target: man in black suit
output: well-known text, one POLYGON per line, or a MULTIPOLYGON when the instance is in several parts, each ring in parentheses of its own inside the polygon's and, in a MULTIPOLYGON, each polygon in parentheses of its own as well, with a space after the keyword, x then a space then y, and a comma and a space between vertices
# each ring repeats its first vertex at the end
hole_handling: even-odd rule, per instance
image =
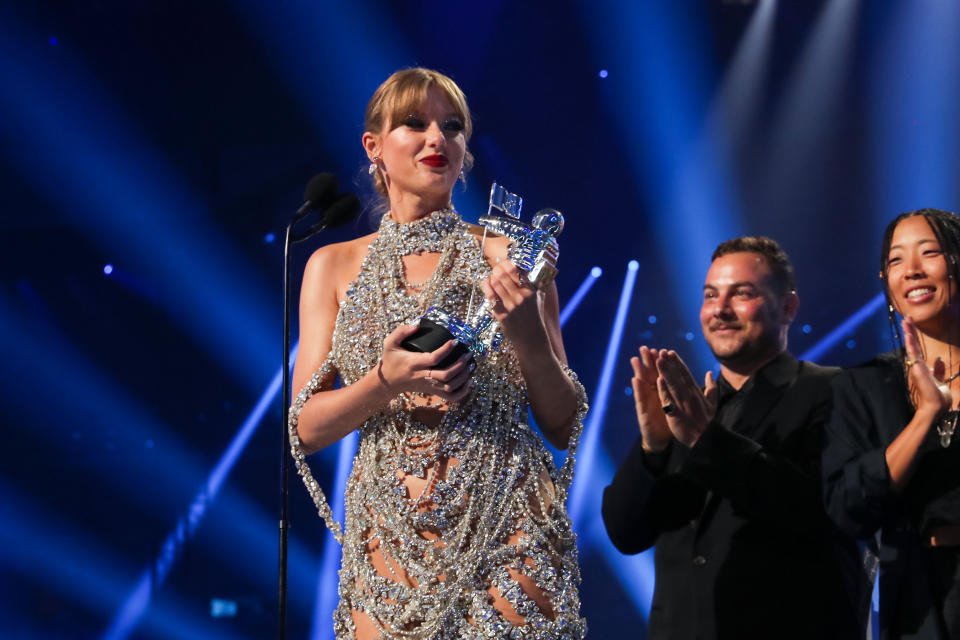
POLYGON ((787 350, 787 332, 798 308, 792 268, 783 250, 769 238, 745 237, 724 242, 715 250, 706 279, 700 318, 704 336, 721 366, 718 381, 708 372, 702 389, 675 351, 644 348, 631 360, 640 438, 604 492, 602 514, 609 536, 619 551, 633 555, 655 545, 656 583, 647 636, 653 640, 787 638, 808 640, 865 638, 867 587, 854 542, 839 535, 830 525, 822 506, 820 484, 821 430, 830 409, 830 380, 838 370, 796 360, 787 350))

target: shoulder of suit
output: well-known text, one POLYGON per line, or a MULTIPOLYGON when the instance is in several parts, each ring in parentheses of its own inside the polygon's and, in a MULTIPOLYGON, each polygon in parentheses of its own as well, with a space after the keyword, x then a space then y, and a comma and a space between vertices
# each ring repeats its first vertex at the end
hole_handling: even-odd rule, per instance
POLYGON ((800 367, 798 375, 805 376, 819 377, 828 380, 832 379, 843 371, 840 367, 820 365, 809 361, 800 360, 799 363, 800 367))
POLYGON ((853 382, 857 385, 868 384, 872 381, 889 381, 898 380, 903 377, 903 356, 902 351, 897 350, 879 354, 867 361, 845 369, 841 372, 843 378, 853 382))

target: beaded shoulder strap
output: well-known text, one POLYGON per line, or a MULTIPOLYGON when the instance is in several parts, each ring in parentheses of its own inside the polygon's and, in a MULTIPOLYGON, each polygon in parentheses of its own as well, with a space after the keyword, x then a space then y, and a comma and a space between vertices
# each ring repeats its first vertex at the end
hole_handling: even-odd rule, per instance
POLYGON ((320 516, 339 544, 343 545, 343 533, 341 524, 335 519, 329 504, 321 487, 314 477, 308 464, 297 433, 298 419, 304 405, 311 397, 321 390, 322 380, 335 371, 332 355, 328 356, 296 396, 292 405, 289 410, 287 423, 289 442, 297 473, 301 478, 309 493, 320 516))

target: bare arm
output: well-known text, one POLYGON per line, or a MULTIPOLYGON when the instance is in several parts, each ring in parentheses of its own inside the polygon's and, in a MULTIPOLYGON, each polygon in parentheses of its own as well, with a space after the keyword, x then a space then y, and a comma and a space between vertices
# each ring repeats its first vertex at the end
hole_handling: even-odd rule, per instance
POLYGON ((885 458, 890 475, 891 483, 896 491, 901 492, 913 474, 920 446, 938 416, 952 405, 949 389, 938 385, 938 377, 942 379, 943 375, 942 370, 937 377, 929 370, 923 358, 916 326, 908 315, 902 322, 904 342, 908 360, 912 363, 908 372, 909 385, 917 393, 917 409, 912 419, 885 451, 885 458))
POLYGON ((564 449, 568 446, 578 408, 577 392, 573 382, 563 370, 566 360, 559 324, 559 305, 556 287, 552 282, 539 293, 521 278, 515 266, 507 259, 495 264, 489 277, 482 284, 487 299, 497 298, 493 313, 514 345, 522 373, 524 377, 533 414, 546 439, 555 447, 564 449))
MULTIPOLYGON (((402 325, 389 334, 384 342, 384 351, 380 363, 355 383, 333 390, 334 376, 322 381, 324 390, 310 398, 301 411, 298 422, 298 434, 305 452, 314 452, 337 441, 361 425, 376 412, 382 409, 399 393, 414 391, 436 395, 452 402, 458 401, 468 392, 467 381, 469 374, 467 359, 463 358, 446 370, 437 370, 436 366, 454 347, 452 340, 433 353, 411 353, 401 347, 400 342, 416 330, 416 325, 402 325)), ((312 255, 306 266, 300 299, 300 344, 292 379, 294 393, 302 389, 330 352, 334 327, 339 306, 337 290, 354 276, 343 263, 353 266, 345 243, 322 248, 312 255)))

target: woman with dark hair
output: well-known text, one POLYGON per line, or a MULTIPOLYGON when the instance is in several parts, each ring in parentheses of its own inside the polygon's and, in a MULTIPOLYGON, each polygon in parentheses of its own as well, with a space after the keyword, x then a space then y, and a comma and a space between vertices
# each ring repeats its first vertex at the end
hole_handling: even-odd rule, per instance
POLYGON ((887 228, 883 239, 880 274, 887 300, 892 332, 900 348, 844 372, 834 383, 834 409, 824 450, 825 500, 830 517, 845 533, 865 540, 879 534, 880 586, 880 637, 884 639, 960 639, 960 434, 956 433, 960 400, 960 303, 957 285, 960 280, 960 217, 938 209, 923 209, 898 216, 887 228), (902 334, 896 322, 895 312, 902 316, 902 334))
POLYGON ((473 162, 466 146, 472 126, 464 94, 449 77, 426 68, 397 71, 376 90, 367 108, 363 141, 375 187, 390 205, 375 234, 317 249, 305 268, 300 305, 300 345, 293 376, 293 387, 300 391, 290 411, 290 435, 295 461, 320 513, 343 546, 338 607, 333 617, 337 638, 363 640, 394 638, 447 639, 511 638, 581 640, 587 628, 579 613, 577 552, 565 506, 586 401, 582 386, 568 368, 559 329, 557 292, 553 283, 536 291, 508 259, 506 237, 481 239, 483 231, 462 221, 451 205, 452 187, 473 162), (401 346, 428 307, 435 306, 462 318, 486 296, 503 332, 503 345, 477 364, 465 355, 446 367, 442 364, 456 344, 451 340, 432 353, 412 353, 401 346), (305 455, 334 443, 358 429, 359 445, 345 494, 345 523, 342 532, 305 461, 305 455), (565 466, 557 469, 539 434, 528 425, 528 406, 546 439, 559 448, 572 447, 565 466))

